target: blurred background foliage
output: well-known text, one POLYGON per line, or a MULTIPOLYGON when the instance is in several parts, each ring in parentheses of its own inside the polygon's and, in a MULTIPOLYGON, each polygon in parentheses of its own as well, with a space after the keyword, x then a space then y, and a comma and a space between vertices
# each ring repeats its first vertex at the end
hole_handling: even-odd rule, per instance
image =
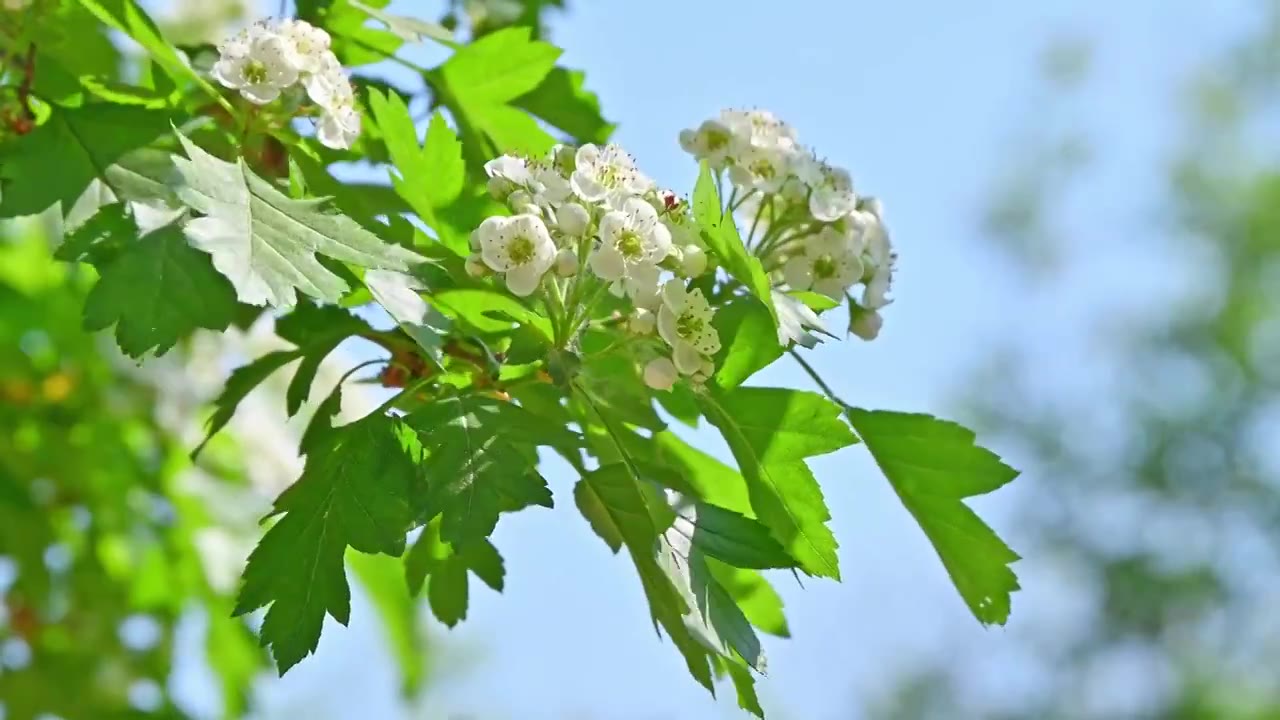
POLYGON ((1280 449, 1280 164, 1276 163, 1274 125, 1280 64, 1280 4, 1270 3, 1265 22, 1188 83, 1181 141, 1163 169, 1164 193, 1150 215, 1150 238, 1118 237, 1099 205, 1080 213, 1074 199, 1090 195, 1094 154, 1078 100, 1091 75, 1088 39, 1066 38, 1046 51, 1038 125, 1024 132, 994 190, 985 233, 1046 323, 992 346, 984 366, 962 385, 963 416, 1022 462, 1027 474, 1010 510, 1013 544, 1026 559, 1018 566, 1050 589, 1047 606, 1017 608, 1036 617, 1001 636, 999 658, 965 647, 914 668, 866 712, 874 718, 1141 718, 1280 719, 1280 449), (1122 280, 1127 292, 1088 297, 1080 278, 1114 252, 1142 258, 1142 273, 1122 280), (1080 359, 1079 381, 1064 382, 1048 358, 1061 354, 1080 359), (1054 322, 1082 306, 1089 320, 1074 333, 1054 322))

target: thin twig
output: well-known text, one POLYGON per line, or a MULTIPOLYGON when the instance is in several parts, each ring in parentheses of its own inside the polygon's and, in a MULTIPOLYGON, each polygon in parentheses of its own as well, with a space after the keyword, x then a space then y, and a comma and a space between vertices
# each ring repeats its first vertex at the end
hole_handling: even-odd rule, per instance
POLYGON ((830 399, 845 408, 851 407, 850 405, 840 398, 835 392, 823 379, 817 372, 793 347, 788 352, 830 399))

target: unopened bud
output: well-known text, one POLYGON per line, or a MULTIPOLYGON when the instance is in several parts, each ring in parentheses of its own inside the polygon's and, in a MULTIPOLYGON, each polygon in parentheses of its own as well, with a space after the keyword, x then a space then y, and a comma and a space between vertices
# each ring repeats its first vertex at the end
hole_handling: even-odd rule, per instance
POLYGON ((468 256, 465 262, 465 269, 468 275, 474 278, 482 278, 488 276, 491 272, 490 268, 486 265, 479 254, 473 254, 468 256))
POLYGON ((646 385, 652 389, 666 391, 672 388, 680 376, 672 360, 663 356, 650 361, 645 367, 643 374, 646 385))
POLYGON ((695 245, 687 245, 682 250, 681 270, 685 277, 696 277, 701 275, 707 270, 708 262, 706 253, 703 249, 695 245))
POLYGON ((564 234, 571 237, 580 237, 585 233, 590 222, 590 215, 584 207, 575 203, 566 203, 556 210, 556 217, 558 229, 564 234))
POLYGON ((876 339, 883 325, 883 317, 876 311, 869 311, 856 307, 852 308, 853 315, 849 328, 851 332, 864 340, 870 341, 876 339))
POLYGON ((650 310, 643 308, 637 308, 628 323, 628 327, 631 332, 638 335, 646 335, 653 332, 656 324, 656 318, 654 313, 650 310))
POLYGON ((570 277, 576 274, 579 268, 579 263, 577 255, 572 249, 564 248, 559 251, 556 256, 554 268, 557 275, 561 277, 570 277))

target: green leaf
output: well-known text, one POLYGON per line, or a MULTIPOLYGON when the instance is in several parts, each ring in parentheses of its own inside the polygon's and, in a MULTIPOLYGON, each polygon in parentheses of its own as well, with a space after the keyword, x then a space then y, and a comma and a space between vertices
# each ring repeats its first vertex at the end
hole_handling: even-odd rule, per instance
POLYGON ((162 111, 112 104, 93 104, 75 108, 54 107, 47 120, 34 131, 0 148, 0 218, 36 214, 61 201, 66 209, 82 194, 94 179, 106 175, 109 167, 127 152, 146 145, 168 131, 169 115, 162 111))
POLYGON ((295 415, 309 398, 314 380, 324 359, 349 337, 368 335, 374 331, 366 321, 356 317, 346 309, 333 305, 317 306, 304 301, 275 323, 275 331, 278 336, 297 345, 301 360, 286 391, 286 410, 289 417, 295 415))
POLYGON ((709 167, 703 161, 692 199, 692 207, 694 216, 710 249, 719 257, 729 274, 743 284, 747 289, 765 308, 776 326, 777 316, 773 303, 771 284, 759 259, 748 251, 740 235, 733 217, 722 213, 722 205, 709 167))
POLYGON ((659 563, 656 554, 660 530, 654 523, 652 515, 638 481, 623 464, 617 463, 604 466, 584 476, 575 492, 593 495, 589 504, 600 507, 628 550, 637 569, 654 621, 664 629, 685 658, 690 673, 708 690, 714 692, 708 656, 704 648, 696 642, 685 624, 684 617, 690 610, 659 563))
POLYGON ((101 330, 115 325, 115 337, 126 355, 137 358, 154 349, 156 355, 163 355, 179 341, 199 328, 222 331, 232 322, 236 308, 234 292, 229 283, 213 268, 208 256, 188 246, 178 226, 170 225, 139 238, 114 260, 100 269, 101 277, 86 299, 84 321, 87 330, 101 330))
POLYGON ((444 243, 459 255, 468 253, 465 237, 448 232, 448 228, 438 216, 438 212, 455 202, 461 194, 466 176, 461 144, 441 113, 434 113, 428 126, 425 143, 420 146, 415 125, 403 101, 394 92, 384 95, 374 90, 369 90, 370 105, 396 171, 390 174, 394 189, 437 234, 444 243))
POLYGON ((505 333, 511 331, 516 323, 534 329, 545 343, 551 344, 552 332, 549 320, 530 309, 509 295, 488 289, 457 289, 437 292, 431 295, 432 303, 444 313, 481 333, 505 333))
POLYGON ((763 720, 764 713, 755 690, 755 679, 749 670, 733 663, 724 663, 735 687, 740 708, 763 720))
POLYGON ((738 386, 756 372, 769 365, 781 356, 783 349, 778 343, 776 324, 764 305, 750 298, 738 298, 717 312, 713 321, 722 342, 721 350, 715 357, 716 372, 715 381, 720 388, 728 390, 738 386))
POLYGON ((536 88, 516 99, 513 104, 567 133, 579 143, 605 144, 616 126, 603 118, 596 94, 585 89, 585 74, 581 71, 554 67, 536 88))
POLYGON ((534 90, 550 73, 561 51, 553 45, 531 39, 530 27, 514 26, 493 32, 460 49, 430 76, 445 90, 445 99, 464 132, 471 126, 489 135, 497 145, 499 152, 521 152, 540 154, 550 148, 555 141, 526 113, 510 105, 520 97, 534 90))
POLYGON ((670 431, 663 431, 653 435, 652 459, 677 471, 687 487, 681 491, 687 492, 706 502, 747 517, 756 517, 751 505, 747 483, 742 474, 711 456, 693 447, 670 431))
POLYGON ((316 648, 326 613, 345 626, 349 619, 350 593, 342 563, 348 546, 360 552, 400 556, 411 519, 409 497, 418 469, 397 435, 399 421, 382 415, 373 415, 324 435, 324 441, 310 451, 302 476, 275 501, 274 513, 285 513, 266 533, 249 558, 235 612, 238 616, 269 605, 260 632, 263 645, 269 645, 282 674, 316 648))
POLYGON ((579 443, 576 435, 565 428, 548 424, 511 403, 476 395, 463 396, 439 399, 415 411, 405 421, 417 430, 428 453, 424 468, 428 483, 422 521, 443 515, 441 534, 445 541, 461 544, 482 539, 492 533, 500 513, 516 511, 532 505, 552 507, 552 497, 545 480, 536 470, 536 445, 575 445, 579 443))
POLYGON ((425 357, 438 363, 444 339, 449 333, 451 326, 449 319, 426 303, 419 291, 426 289, 423 283, 410 275, 382 270, 371 270, 365 273, 364 281, 374 298, 399 324, 402 330, 414 340, 425 353, 425 357))
POLYGON ((1020 473, 1002 462, 996 454, 974 444, 975 434, 962 426, 926 415, 848 408, 848 417, 904 504, 929 538, 961 596, 977 619, 984 624, 1005 624, 1011 609, 1011 593, 1019 589, 1018 579, 1009 566, 1020 558, 961 500, 993 491, 1013 480, 1020 473))
POLYGON ((695 638, 725 658, 741 657, 750 667, 764 673, 766 661, 758 638, 742 611, 709 569, 702 543, 697 541, 698 531, 690 533, 680 519, 688 512, 678 499, 674 504, 677 518, 670 528, 665 531, 658 543, 657 552, 658 562, 672 582, 688 610, 684 617, 685 624, 695 638))
POLYGON ((407 555, 405 562, 405 577, 411 594, 417 596, 429 578, 428 600, 433 612, 441 622, 451 627, 466 617, 469 592, 468 571, 497 592, 503 590, 505 571, 503 561, 496 548, 486 539, 455 547, 440 538, 441 519, 437 518, 423 528, 422 533, 407 555))
POLYGON ((770 534, 768 527, 758 521, 708 503, 689 502, 677 507, 674 528, 687 536, 695 547, 706 555, 738 568, 793 568, 797 564, 770 534))
POLYGON ((755 570, 736 568, 724 563, 708 558, 707 563, 712 573, 742 610, 744 614, 752 625, 767 633, 784 638, 791 636, 783 610, 782 599, 764 577, 755 570))
POLYGON ((839 579, 836 541, 826 523, 830 518, 820 487, 804 461, 806 457, 831 452, 857 441, 840 416, 840 408, 821 396, 811 393, 773 388, 739 388, 729 392, 718 392, 702 397, 703 410, 710 422, 719 429, 734 456, 747 483, 752 506, 758 519, 769 527, 774 537, 808 574, 839 579))
POLYGON ((232 164, 215 158, 178 133, 189 159, 174 158, 184 182, 178 193, 184 202, 205 216, 187 222, 187 238, 196 248, 212 254, 214 266, 231 280, 241 301, 256 305, 293 306, 296 289, 320 300, 336 303, 348 289, 347 283, 320 263, 315 253, 365 268, 404 271, 424 259, 405 248, 389 244, 344 215, 322 212, 323 200, 293 200, 250 171, 239 158, 232 164))
POLYGON ((192 453, 193 458, 199 455, 212 437, 224 427, 232 419, 239 404, 259 385, 275 372, 290 362, 300 357, 302 353, 296 350, 289 351, 273 351, 246 365, 240 367, 231 373, 222 392, 214 402, 215 410, 208 421, 206 437, 192 453))
POLYGON ((399 561, 385 556, 348 552, 346 558, 353 573, 362 586, 382 620, 384 636, 400 670, 402 690, 407 696, 414 696, 422 686, 426 673, 427 652, 425 631, 419 620, 417 604, 405 591, 399 561))
POLYGON ((389 31, 407 42, 420 42, 426 39, 432 39, 451 48, 458 46, 451 32, 443 26, 417 18, 404 16, 386 12, 378 8, 369 6, 354 0, 348 0, 350 5, 365 12, 371 17, 384 23, 389 31))
POLYGON ((108 26, 125 34, 134 40, 175 80, 183 78, 193 78, 203 83, 199 76, 178 54, 174 47, 164 39, 156 25, 134 0, 79 0, 81 5, 108 26))
POLYGON ((506 104, 535 89, 547 76, 562 51, 551 44, 531 39, 531 28, 516 26, 493 32, 460 49, 439 68, 440 73, 463 106, 469 109, 479 106, 506 104))

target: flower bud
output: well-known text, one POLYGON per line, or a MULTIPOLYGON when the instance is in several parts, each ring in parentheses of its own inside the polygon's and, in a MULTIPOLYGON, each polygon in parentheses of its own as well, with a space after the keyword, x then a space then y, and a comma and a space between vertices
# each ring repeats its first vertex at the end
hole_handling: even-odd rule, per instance
POLYGON ((506 198, 508 206, 514 211, 518 213, 527 212, 524 207, 533 204, 533 198, 527 191, 518 189, 513 192, 506 198))
POLYGON ((566 203, 556 210, 556 217, 558 229, 565 235, 573 237, 580 237, 585 233, 590 222, 590 215, 584 207, 575 203, 566 203))
POLYGON ((490 268, 486 265, 479 254, 475 253, 468 256, 465 262, 465 269, 468 275, 474 278, 482 278, 491 274, 490 268))
POLYGON ((883 319, 877 311, 869 311, 856 307, 852 307, 853 316, 850 325, 850 331, 864 340, 873 340, 878 336, 883 324, 883 319))
POLYGON ((645 366, 643 374, 646 385, 652 389, 666 391, 671 389, 680 376, 671 359, 663 357, 653 359, 645 366))
POLYGON ((505 201, 512 192, 515 187, 511 181, 502 177, 496 176, 488 178, 487 187, 490 196, 499 201, 505 201))
POLYGON ((579 268, 579 262, 576 254, 571 248, 563 248, 556 255, 554 268, 557 275, 561 277, 570 277, 576 274, 579 268))
POLYGON ((656 316, 652 311, 644 308, 637 308, 629 322, 628 327, 631 332, 638 335, 647 335, 654 331, 656 323, 656 316))
POLYGON ((696 277, 702 275, 707 269, 708 264, 706 252, 701 248, 695 245, 689 245, 682 248, 682 253, 681 270, 684 276, 689 277, 696 277))

